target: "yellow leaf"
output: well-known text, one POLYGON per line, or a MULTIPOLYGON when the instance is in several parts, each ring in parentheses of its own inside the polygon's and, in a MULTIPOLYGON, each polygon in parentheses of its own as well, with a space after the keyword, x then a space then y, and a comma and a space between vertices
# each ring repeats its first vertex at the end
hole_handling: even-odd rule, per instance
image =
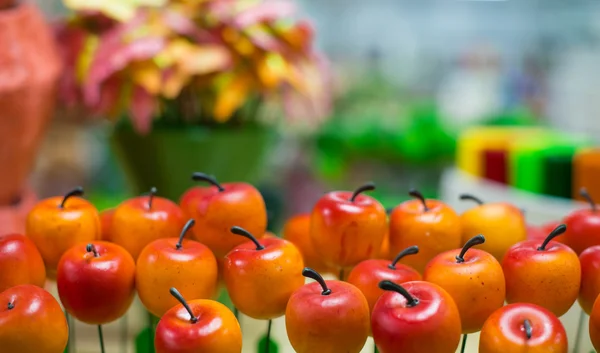
POLYGON ((131 64, 130 68, 133 81, 145 89, 149 93, 153 95, 158 94, 161 90, 161 81, 162 73, 155 63, 149 61, 144 61, 140 62, 136 62, 131 64))
POLYGON ((214 111, 214 117, 217 122, 226 122, 233 114, 245 101, 252 84, 252 77, 247 73, 242 75, 236 76, 218 93, 215 104, 214 111))
POLYGON ((230 64, 231 58, 227 49, 221 46, 213 45, 208 45, 206 46, 192 48, 189 54, 180 56, 178 62, 183 71, 191 75, 201 75, 206 74, 224 69, 230 64))
POLYGON ((87 35, 83 45, 83 47, 79 56, 77 59, 75 71, 77 80, 81 82, 85 81, 89 68, 94 57, 94 53, 98 46, 99 40, 98 36, 94 35, 87 35))
POLYGON ((163 95, 167 98, 174 98, 178 96, 182 89, 190 80, 190 76, 184 73, 179 70, 175 69, 165 78, 162 88, 163 95))
POLYGON ((63 0, 64 5, 68 8, 75 11, 99 11, 110 17, 120 21, 126 21, 132 19, 136 10, 140 7, 160 7, 166 5, 169 0, 63 0))

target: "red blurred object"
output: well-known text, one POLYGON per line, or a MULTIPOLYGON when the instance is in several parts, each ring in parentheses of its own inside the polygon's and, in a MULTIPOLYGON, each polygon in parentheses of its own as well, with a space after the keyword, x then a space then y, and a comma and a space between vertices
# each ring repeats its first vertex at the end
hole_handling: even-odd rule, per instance
MULTIPOLYGON (((19 201, 13 204, 4 206, 0 205, 0 234, 16 233, 23 234, 25 233, 25 221, 29 210, 33 208, 37 201, 37 198, 34 192, 27 185, 19 199, 19 201)), ((0 180, 2 177, 0 174, 0 180)))
MULTIPOLYGON (((14 204, 23 191, 24 185, 33 165, 37 151, 47 124, 54 110, 56 86, 61 69, 61 64, 51 30, 45 22, 42 14, 33 4, 25 3, 14 6, 14 1, 0 0, 0 29, 0 142, 0 165, 3 169, 0 175, 0 205, 14 204)), ((8 213, 4 213, 3 217, 8 217, 8 213)), ((8 227, 4 222, 2 227, 8 227)))
POLYGON ((484 177, 489 180, 504 184, 507 184, 507 152, 503 150, 487 150, 483 152, 484 177))

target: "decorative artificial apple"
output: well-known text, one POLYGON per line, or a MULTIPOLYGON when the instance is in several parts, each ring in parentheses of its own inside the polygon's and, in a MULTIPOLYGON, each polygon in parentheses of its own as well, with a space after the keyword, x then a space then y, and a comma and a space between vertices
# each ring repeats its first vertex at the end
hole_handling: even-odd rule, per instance
POLYGON ((368 302, 371 312, 379 297, 385 292, 379 288, 379 283, 384 280, 388 280, 398 284, 410 281, 422 280, 421 274, 417 271, 409 266, 397 263, 407 255, 416 255, 420 249, 416 246, 411 246, 401 251, 393 261, 378 259, 365 260, 354 267, 346 280, 361 290, 368 302))
POLYGON ((212 298, 216 292, 218 269, 216 259, 208 247, 196 241, 184 239, 185 235, 194 225, 194 220, 190 219, 183 228, 179 238, 168 238, 155 240, 144 248, 137 260, 136 273, 136 285, 139 297, 145 307, 155 316, 160 317, 171 308, 177 304, 177 299, 167 294, 172 287, 178 288, 185 297, 191 300, 212 298))
POLYGON ((116 208, 112 217, 112 224, 110 230, 112 241, 126 249, 132 256, 136 260, 144 247, 154 240, 164 238, 177 238, 181 230, 185 223, 182 212, 178 205, 168 199, 156 196, 157 188, 152 188, 148 195, 140 196, 124 201, 116 208))
POLYGON ((68 337, 68 327, 66 319, 60 305, 52 295, 43 289, 33 285, 25 284, 10 288, 0 293, 0 351, 8 353, 62 353, 67 345, 68 337))
POLYGON ((203 173, 193 173, 192 177, 193 181, 202 181, 210 183, 210 187, 194 187, 190 189, 182 196, 180 204, 187 216, 195 219, 197 225, 193 231, 195 239, 209 247, 217 258, 221 258, 236 246, 245 242, 245 238, 237 237, 232 237, 229 231, 233 226, 238 226, 261 238, 265 233, 267 225, 267 214, 264 200, 260 192, 250 184, 244 183, 218 183, 216 179, 203 173))
POLYGON ((293 348, 296 353, 333 352, 358 353, 363 348, 369 332, 369 309, 367 301, 359 289, 351 284, 336 280, 326 281, 314 269, 306 268, 301 273, 306 277, 314 279, 316 282, 309 283, 296 290, 291 296, 287 305, 285 317, 287 335, 293 348))
POLYGON ((467 211, 460 216, 462 227, 462 243, 466 243, 470 239, 479 234, 485 234, 486 243, 481 246, 481 249, 493 255, 498 261, 502 261, 504 255, 509 248, 518 242, 526 240, 527 236, 527 229, 524 217, 521 209, 511 204, 503 202, 489 203, 485 203, 473 195, 466 194, 462 194, 459 199, 474 201, 479 205, 467 211))
POLYGON ((391 260, 393 256, 391 254, 390 250, 389 229, 387 229, 381 244, 380 250, 376 258, 379 259, 387 260, 391 260))
POLYGON ((290 242, 283 239, 269 237, 262 239, 260 243, 252 234, 240 227, 231 227, 231 233, 245 237, 250 240, 235 247, 225 257, 223 276, 228 292, 233 303, 239 311, 255 319, 270 320, 282 316, 285 312, 287 303, 293 292, 304 284, 304 279, 302 275, 303 261, 300 251, 290 242))
POLYGON ((590 315, 595 301, 600 293, 600 245, 587 248, 580 254, 579 258, 581 269, 581 281, 578 300, 584 312, 590 315))
POLYGON ((490 254, 484 251, 472 248, 473 246, 482 244, 486 241, 482 235, 478 235, 466 242, 462 249, 450 250, 439 255, 430 261, 426 268, 423 276, 424 280, 436 284, 445 289, 453 299, 457 306, 460 314, 462 330, 464 334, 472 333, 480 330, 488 316, 496 310, 504 305, 505 297, 505 280, 500 263, 490 254))
POLYGON ((111 229, 112 221, 114 214, 115 208, 112 208, 101 211, 99 215, 100 216, 101 228, 101 240, 106 241, 112 242, 111 229))
POLYGON ((418 190, 410 190, 409 195, 416 198, 402 203, 395 208, 390 215, 389 235, 390 239, 390 249, 391 253, 397 253, 409 246, 415 245, 419 247, 419 254, 403 259, 402 263, 410 266, 422 273, 427 263, 435 256, 445 251, 461 247, 461 229, 460 218, 452 208, 440 201, 430 199, 426 200, 418 190))
POLYGON ((371 316, 371 325, 374 341, 380 353, 454 353, 459 343, 461 332, 461 323, 457 307, 450 295, 443 289, 435 284, 422 281, 407 282, 401 285, 388 281, 382 281, 379 286, 386 291, 376 303, 371 316))
POLYGON ((41 201, 29 212, 26 222, 26 235, 33 241, 43 258, 47 275, 53 279, 56 275, 56 269, 62 255, 75 244, 89 242, 100 238, 100 221, 97 209, 89 202, 79 197, 83 195, 83 189, 79 187, 70 191, 62 197, 52 197, 41 201))
POLYGON ((361 193, 375 189, 374 184, 369 183, 360 187, 354 192, 337 191, 327 193, 318 200, 311 214, 311 237, 313 245, 325 263, 329 266, 342 270, 354 266, 360 262, 374 257, 379 253, 383 239, 385 235, 387 226, 387 217, 384 207, 375 199, 361 193))
POLYGON ((67 312, 84 323, 98 325, 106 324, 116 320, 125 314, 132 302, 135 292, 135 262, 129 253, 119 245, 102 241, 98 241, 90 244, 79 244, 73 247, 64 254, 59 264, 57 274, 57 286, 59 297, 67 312))
POLYGON ((227 307, 220 303, 212 300, 198 299, 187 302, 181 294, 174 288, 170 288, 170 294, 182 304, 173 307, 166 312, 157 324, 155 336, 155 345, 156 353, 185 353, 189 352, 204 353, 242 353, 242 334, 240 326, 234 315, 227 307))
POLYGON ((579 259, 574 251, 564 244, 552 241, 553 238, 565 232, 567 227, 563 224, 554 229, 543 242, 533 240, 520 242, 509 249, 502 262, 502 266, 506 282, 506 299, 508 303, 532 303, 543 307, 549 310, 559 317, 566 313, 578 297, 581 278, 581 270, 579 259))
POLYGON ((577 254, 581 254, 586 249, 592 246, 600 245, 600 212, 597 206, 585 188, 580 189, 580 195, 586 199, 589 202, 590 208, 577 210, 569 214, 564 220, 567 230, 565 233, 563 242, 576 252, 577 254))
POLYGON ((533 304, 523 303, 517 303, 505 306, 495 311, 486 321, 480 334, 479 345, 479 353, 497 353, 516 352, 539 353, 567 353, 568 345, 566 332, 560 320, 553 314, 545 308, 533 304))
POLYGON ((35 245, 30 239, 23 235, 17 234, 9 234, 0 236, 0 292, 15 286, 25 284, 31 284, 43 288, 46 280, 46 273, 44 264, 41 256, 35 245))
POLYGON ((596 351, 600 351, 600 301, 597 297, 592 308, 590 315, 589 324, 589 335, 593 346, 596 351))
POLYGON ((332 272, 331 268, 324 264, 312 243, 310 235, 310 214, 300 214, 292 217, 284 224, 282 238, 291 242, 299 249, 302 254, 305 266, 311 268, 320 273, 332 272))

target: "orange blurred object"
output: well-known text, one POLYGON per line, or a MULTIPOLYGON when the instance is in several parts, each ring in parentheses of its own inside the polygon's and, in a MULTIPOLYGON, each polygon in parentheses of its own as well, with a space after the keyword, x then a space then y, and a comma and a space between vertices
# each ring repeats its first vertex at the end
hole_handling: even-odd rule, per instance
POLYGON ((581 188, 585 188, 593 200, 600 200, 600 183, 597 182, 600 180, 600 149, 590 149, 579 152, 573 157, 572 186, 572 197, 577 200, 586 201, 586 200, 580 193, 581 188))

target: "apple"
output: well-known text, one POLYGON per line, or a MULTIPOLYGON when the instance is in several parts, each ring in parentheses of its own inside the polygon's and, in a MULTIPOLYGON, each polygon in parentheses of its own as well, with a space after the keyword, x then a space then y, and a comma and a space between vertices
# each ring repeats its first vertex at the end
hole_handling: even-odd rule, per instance
POLYGON ((351 284, 337 280, 325 281, 317 271, 306 267, 302 272, 303 275, 316 281, 306 284, 295 291, 290 298, 286 308, 285 319, 287 334, 294 351, 298 353, 333 352, 358 353, 363 348, 369 332, 369 307, 366 299, 359 289, 351 284))
POLYGON ((28 284, 12 287, 0 293, 0 332, 0 348, 2 352, 11 353, 62 353, 67 345, 68 337, 68 327, 66 319, 60 305, 52 295, 40 287, 28 284))
POLYGON ((380 283, 380 288, 386 291, 378 300, 371 315, 371 325, 373 337, 377 348, 380 353, 424 353, 454 353, 459 343, 461 334, 461 324, 458 309, 450 295, 443 289, 435 284, 422 281, 405 282, 402 286, 387 280, 380 283))
POLYGON ((548 310, 535 304, 521 303, 515 303, 499 308, 486 320, 480 333, 479 346, 479 353, 486 353, 525 352, 532 353, 568 353, 567 336, 564 327, 558 318, 548 310))
POLYGON ((0 236, 0 293, 12 287, 23 284, 31 284, 43 288, 46 280, 46 272, 42 257, 33 242, 25 236, 20 234, 8 234, 0 236))

